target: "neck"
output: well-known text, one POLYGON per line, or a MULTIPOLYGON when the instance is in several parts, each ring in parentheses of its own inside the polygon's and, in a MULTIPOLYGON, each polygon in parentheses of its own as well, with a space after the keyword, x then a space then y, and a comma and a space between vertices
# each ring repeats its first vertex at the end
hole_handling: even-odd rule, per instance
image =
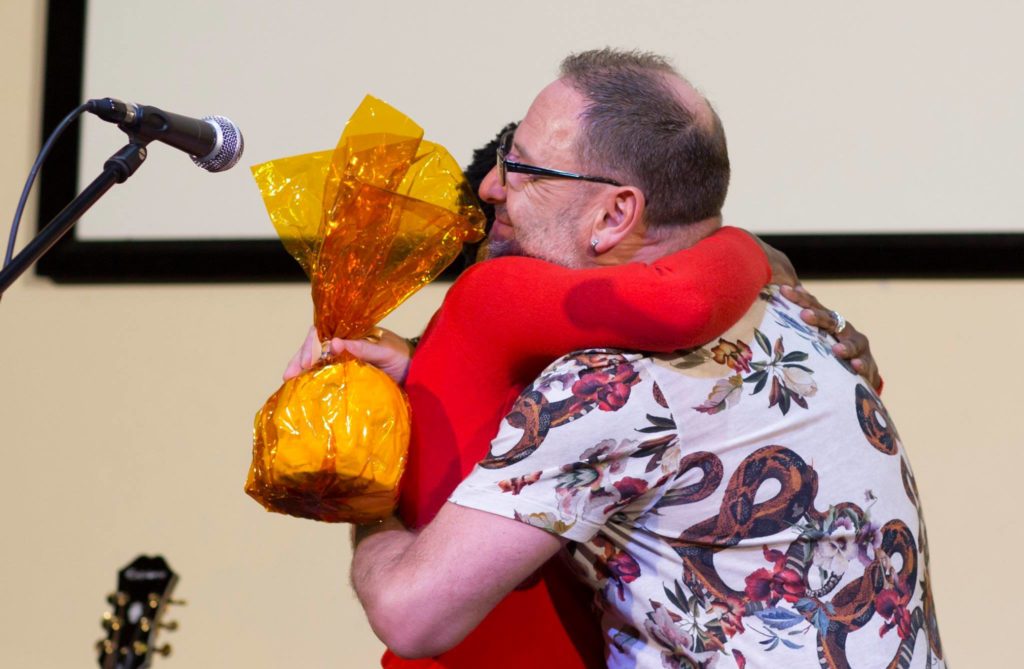
POLYGON ((656 228, 644 226, 622 240, 613 248, 595 257, 593 262, 597 265, 617 265, 632 262, 640 262, 648 264, 660 258, 690 247, 719 229, 722 223, 721 217, 715 217, 689 224, 663 226, 656 228))

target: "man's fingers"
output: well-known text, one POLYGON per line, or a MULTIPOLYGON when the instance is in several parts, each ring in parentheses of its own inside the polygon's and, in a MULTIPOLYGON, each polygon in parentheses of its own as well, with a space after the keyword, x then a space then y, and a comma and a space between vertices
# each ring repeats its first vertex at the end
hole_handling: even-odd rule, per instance
POLYGON ((866 337, 858 332, 848 321, 844 322, 842 332, 836 332, 840 325, 835 312, 826 308, 811 294, 801 286, 794 287, 782 287, 783 295, 787 299, 801 307, 800 316, 805 323, 833 334, 840 343, 832 347, 835 354, 847 359, 858 356, 866 350, 868 343, 866 337))
POLYGON ((794 287, 782 286, 782 293, 785 298, 803 308, 800 313, 801 319, 809 325, 820 328, 829 332, 834 332, 838 326, 834 313, 826 308, 810 293, 800 284, 794 287))
POLYGON ((846 320, 841 332, 836 333, 839 323, 835 312, 827 309, 800 284, 794 287, 782 286, 781 293, 786 299, 801 307, 800 318, 807 324, 833 334, 838 342, 832 346, 832 352, 838 357, 849 361, 854 370, 863 377, 877 390, 881 387, 881 379, 877 366, 871 353, 869 339, 846 320))
POLYGON ((872 363, 868 360, 858 357, 850 360, 851 365, 854 369, 856 371, 863 376, 867 377, 869 372, 871 371, 872 363))
POLYGON ((803 302, 803 295, 797 290, 797 286, 793 285, 780 285, 780 291, 786 299, 800 306, 806 306, 803 302))
POLYGON ((852 326, 848 324, 839 337, 839 343, 833 349, 835 353, 841 357, 848 358, 858 358, 867 352, 868 344, 867 338, 852 326), (838 347, 842 348, 842 353, 835 349, 838 347))
POLYGON ((867 380, 873 389, 878 393, 881 388, 881 377, 873 358, 856 358, 850 361, 852 366, 857 373, 867 380))
POLYGON ((799 306, 823 311, 827 311, 814 295, 808 292, 802 284, 798 284, 794 286, 781 286, 781 290, 784 297, 799 306))
POLYGON ((825 309, 811 308, 805 308, 800 311, 801 319, 807 324, 821 329, 831 333, 834 333, 838 325, 833 313, 825 309))
POLYGON ((860 347, 850 341, 843 341, 832 346, 832 351, 837 357, 848 360, 859 357, 864 352, 862 347, 860 347))
POLYGON ((876 362, 870 350, 870 343, 867 337, 849 325, 844 330, 842 341, 832 348, 838 357, 848 359, 853 369, 869 383, 874 390, 879 391, 881 387, 881 376, 876 362), (845 351, 841 353, 837 349, 841 345, 845 351))
MULTIPOLYGON (((835 311, 828 309, 818 301, 816 297, 808 292, 802 286, 798 286, 783 295, 803 308, 800 314, 802 320, 806 323, 831 333, 841 341, 846 341, 855 329, 835 311)), ((857 342, 847 350, 853 350, 853 356, 862 345, 857 342)))

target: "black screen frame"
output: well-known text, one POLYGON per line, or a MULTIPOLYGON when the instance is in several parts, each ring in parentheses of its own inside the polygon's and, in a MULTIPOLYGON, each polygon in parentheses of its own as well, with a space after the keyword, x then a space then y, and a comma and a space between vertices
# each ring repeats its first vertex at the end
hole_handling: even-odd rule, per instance
MULTIPOLYGON (((803 278, 833 279, 926 278, 1024 278, 1024 233, 948 233, 944 234, 810 234, 762 235, 766 242, 787 253, 803 278)), ((240 282, 253 283, 307 281, 305 275, 276 239, 257 240, 91 241, 78 239, 74 228, 37 262, 37 273, 60 283, 197 283, 240 282)), ((49 0, 46 34, 42 138, 46 138, 64 117, 82 102, 84 49, 87 0, 49 0)), ((71 125, 40 172, 39 230, 77 194, 80 135, 78 123, 71 125)), ((440 278, 452 280, 460 269, 458 261, 440 278)))

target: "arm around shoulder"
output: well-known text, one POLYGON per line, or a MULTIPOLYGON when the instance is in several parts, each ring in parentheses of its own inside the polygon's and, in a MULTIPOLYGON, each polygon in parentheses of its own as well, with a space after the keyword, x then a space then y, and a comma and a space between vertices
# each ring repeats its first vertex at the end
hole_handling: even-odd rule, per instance
POLYGON ((576 271, 535 259, 514 257, 489 260, 470 269, 453 285, 445 302, 449 320, 473 322, 473 333, 517 360, 533 357, 551 359, 572 350, 590 347, 611 347, 666 351, 702 344, 727 329, 745 313, 772 274, 758 240, 737 228, 723 228, 695 245, 662 258, 649 265, 637 262, 576 271))

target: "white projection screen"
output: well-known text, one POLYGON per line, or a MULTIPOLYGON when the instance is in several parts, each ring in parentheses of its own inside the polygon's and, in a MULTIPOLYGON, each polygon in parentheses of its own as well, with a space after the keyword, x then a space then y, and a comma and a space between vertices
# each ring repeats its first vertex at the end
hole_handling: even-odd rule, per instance
MULTIPOLYGON (((367 92, 385 100, 415 119, 431 139, 447 146, 462 165, 508 121, 521 119, 534 95, 555 76, 560 59, 569 52, 605 46, 642 49, 665 54, 713 102, 727 128, 733 172, 724 221, 756 232, 789 254, 805 277, 947 277, 1024 275, 1024 129, 1024 42, 1017 37, 1024 20, 1024 2, 989 0, 975 3, 917 0, 854 3, 802 0, 766 3, 683 0, 472 1, 388 2, 229 0, 137 0, 50 0, 44 114, 46 133, 84 99, 112 96, 194 117, 217 113, 233 119, 245 134, 246 154, 234 170, 208 175, 177 150, 154 143, 138 174, 109 192, 40 263, 40 272, 59 281, 273 281, 303 278, 278 242, 247 167, 261 161, 333 147, 349 115, 367 92)), ((83 116, 43 169, 40 226, 50 219, 101 171, 103 162, 128 140, 116 126, 83 116)))

